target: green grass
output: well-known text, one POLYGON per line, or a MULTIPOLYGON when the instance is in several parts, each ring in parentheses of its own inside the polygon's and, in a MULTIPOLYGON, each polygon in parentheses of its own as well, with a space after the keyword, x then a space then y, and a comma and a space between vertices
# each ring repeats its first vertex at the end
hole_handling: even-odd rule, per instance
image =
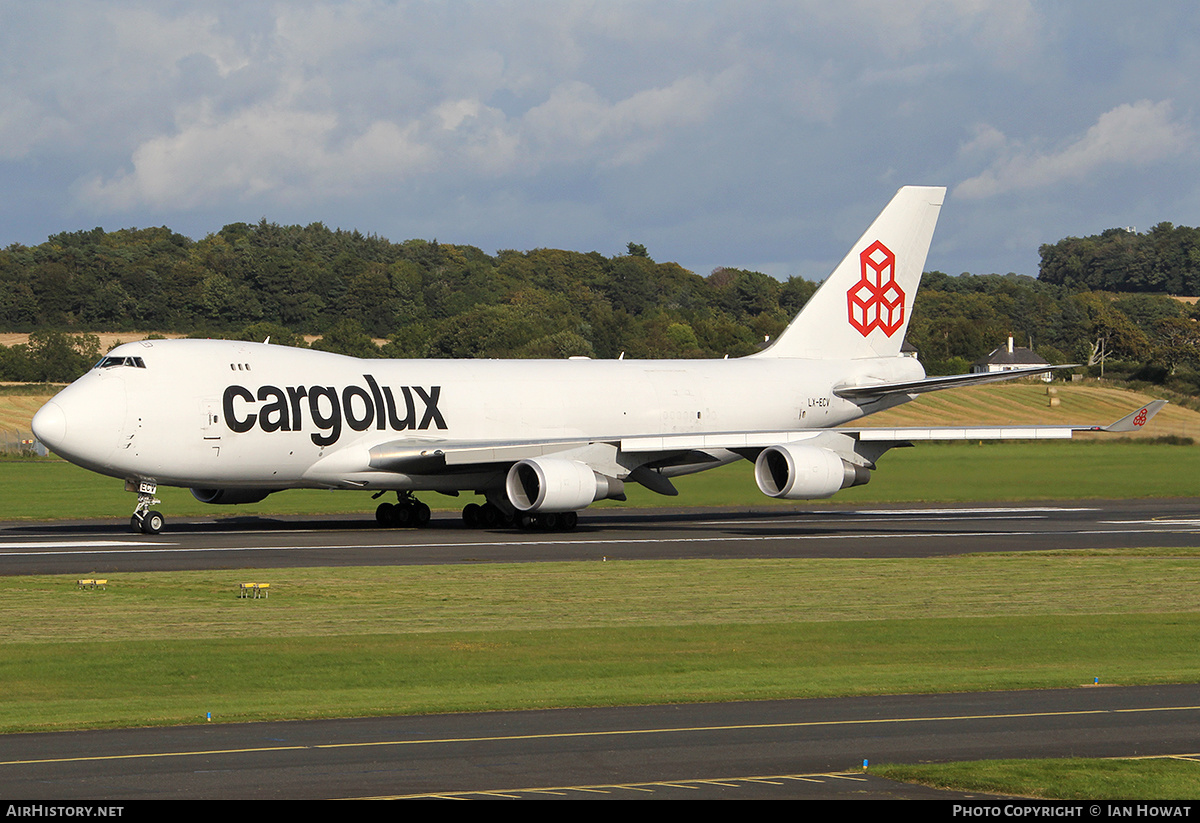
MULTIPOLYGON (((1200 497, 1200 451, 1193 447, 1131 441, 1095 442, 1052 442, 923 444, 913 448, 894 449, 883 457, 869 484, 840 492, 828 502, 856 504, 927 502, 1011 501, 1091 498, 1200 497)), ((133 509, 134 495, 124 492, 122 480, 103 477, 58 460, 0 460, 0 520, 75 518, 127 518, 133 509)), ((627 503, 601 502, 596 507, 717 506, 746 508, 821 505, 821 501, 810 502, 776 501, 761 494, 753 481, 753 466, 745 460, 731 465, 676 480, 679 497, 662 497, 630 482, 627 503)), ((339 491, 292 490, 273 495, 257 505, 216 506, 199 503, 186 490, 160 487, 161 509, 168 518, 243 515, 359 513, 369 517, 376 507, 369 494, 339 491)), ((427 492, 421 497, 436 509, 457 511, 474 496, 451 498, 427 492)))
POLYGON ((406 634, 368 634, 274 639, 238 638, 168 641, 117 641, 89 644, 14 644, 6 646, 0 677, 5 695, 0 721, 2 731, 196 723, 209 711, 218 722, 536 708, 1080 686, 1101 670, 1121 683, 1163 683, 1197 679, 1200 665, 1178 660, 1177 645, 1200 641, 1200 618, 1127 615, 1050 618, 963 618, 866 622, 641 627, 406 634), (1146 648, 1147 636, 1166 637, 1146 648))
POLYGON ((120 574, 110 573, 107 591, 79 591, 72 576, 0 578, 0 731, 199 722, 207 711, 220 721, 597 705, 1078 686, 1084 684, 1192 682, 1200 677, 1200 658, 1177 653, 1200 642, 1197 552, 1177 557, 992 556, 907 560, 664 561, 120 574), (235 597, 239 581, 271 582, 271 599, 248 602, 235 597))
POLYGON ((960 791, 980 792, 1046 799, 1079 800, 1144 800, 1151 798, 1178 800, 1200 800, 1200 764, 1193 760, 1156 758, 1152 759, 1074 759, 981 761, 940 764, 898 765, 890 764, 870 767, 872 773, 895 780, 960 791))

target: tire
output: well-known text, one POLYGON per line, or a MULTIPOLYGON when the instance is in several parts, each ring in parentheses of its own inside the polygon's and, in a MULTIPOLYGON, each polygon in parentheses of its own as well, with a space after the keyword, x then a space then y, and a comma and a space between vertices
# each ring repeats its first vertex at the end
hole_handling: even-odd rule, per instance
POLYGON ((378 523, 384 526, 391 526, 394 521, 394 505, 385 501, 377 507, 375 515, 378 523))
POLYGON ((141 525, 141 529, 145 534, 152 535, 156 535, 161 533, 165 525, 165 518, 160 512, 151 510, 147 513, 143 519, 141 525))

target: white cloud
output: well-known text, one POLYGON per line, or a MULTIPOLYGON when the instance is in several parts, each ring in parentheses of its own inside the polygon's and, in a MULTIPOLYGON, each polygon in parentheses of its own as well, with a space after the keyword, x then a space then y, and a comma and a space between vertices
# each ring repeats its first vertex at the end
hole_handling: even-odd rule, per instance
POLYGON ((1189 126, 1172 118, 1170 101, 1154 102, 1143 100, 1133 104, 1123 104, 1103 114, 1086 133, 1055 152, 1045 153, 1033 151, 1004 139, 1001 133, 988 126, 979 127, 976 138, 963 148, 965 152, 977 152, 984 148, 999 148, 1000 155, 987 170, 958 184, 953 194, 966 198, 984 198, 1013 191, 1041 188, 1067 181, 1079 180, 1113 166, 1140 166, 1183 154, 1193 147, 1193 132, 1189 126))
POLYGON ((317 113, 259 105, 222 118, 208 109, 198 113, 175 134, 146 140, 133 154, 131 170, 106 179, 95 175, 81 183, 79 199, 95 208, 125 210, 140 206, 187 208, 209 205, 229 196, 244 200, 263 197, 280 202, 349 193, 360 185, 401 178, 431 162, 432 152, 414 138, 414 128, 379 120, 350 140, 336 141, 337 117, 332 113, 317 113))
POLYGON ((92 174, 77 189, 79 201, 93 209, 188 208, 215 203, 222 197, 287 202, 348 194, 358 186, 377 187, 439 172, 459 180, 464 174, 525 175, 562 163, 613 166, 636 162, 665 144, 676 129, 695 126, 711 116, 719 101, 737 85, 737 71, 714 77, 689 74, 666 86, 642 90, 615 102, 606 101, 592 86, 577 80, 553 87, 545 101, 513 119, 475 98, 447 98, 424 110, 417 106, 360 123, 352 113, 329 102, 326 95, 305 95, 300 72, 289 73, 289 81, 278 85, 271 101, 226 111, 207 103, 180 113, 175 133, 151 137, 133 149, 130 169, 111 176, 92 174))

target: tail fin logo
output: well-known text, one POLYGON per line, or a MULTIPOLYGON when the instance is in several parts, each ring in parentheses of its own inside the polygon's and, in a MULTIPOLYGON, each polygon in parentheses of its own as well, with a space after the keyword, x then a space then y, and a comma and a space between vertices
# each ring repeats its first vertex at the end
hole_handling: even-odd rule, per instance
POLYGON ((851 325, 865 337, 878 327, 888 338, 903 326, 905 294, 895 279, 895 256, 882 242, 876 241, 860 253, 861 279, 847 292, 848 304, 848 318, 851 325))

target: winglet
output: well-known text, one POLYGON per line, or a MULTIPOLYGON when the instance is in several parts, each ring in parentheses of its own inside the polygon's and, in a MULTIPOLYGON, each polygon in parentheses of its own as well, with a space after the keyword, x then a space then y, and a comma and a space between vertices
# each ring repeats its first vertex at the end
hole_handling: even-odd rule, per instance
POLYGON ((1155 400, 1134 412, 1107 426, 1100 428, 1106 432, 1130 432, 1139 430, 1163 407, 1169 402, 1165 400, 1155 400))

